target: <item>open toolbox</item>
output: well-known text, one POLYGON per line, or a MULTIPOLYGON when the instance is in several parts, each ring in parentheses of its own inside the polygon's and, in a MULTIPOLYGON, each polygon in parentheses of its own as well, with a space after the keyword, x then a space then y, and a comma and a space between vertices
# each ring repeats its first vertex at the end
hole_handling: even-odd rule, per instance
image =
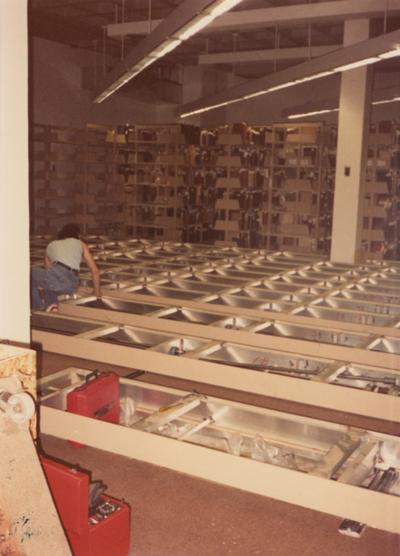
POLYGON ((124 378, 119 379, 119 423, 111 423, 95 417, 80 415, 67 411, 67 400, 70 393, 85 385, 89 370, 70 368, 42 379, 39 383, 40 419, 40 432, 166 467, 192 475, 338 516, 346 519, 341 526, 343 532, 357 537, 366 525, 400 534, 400 439, 394 436, 284 413, 204 395, 200 393, 169 388, 124 378))
POLYGON ((60 518, 75 556, 125 556, 129 553, 130 531, 130 509, 127 504, 105 494, 105 485, 100 481, 91 482, 89 473, 79 470, 47 457, 41 456, 41 463, 60 518))

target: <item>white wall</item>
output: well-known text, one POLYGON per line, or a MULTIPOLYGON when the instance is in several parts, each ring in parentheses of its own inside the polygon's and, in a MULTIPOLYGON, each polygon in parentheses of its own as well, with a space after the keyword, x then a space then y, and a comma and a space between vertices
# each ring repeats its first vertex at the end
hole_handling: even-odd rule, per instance
POLYGON ((1 0, 0 7, 0 190, 0 338, 26 343, 30 342, 29 321, 29 220, 28 191, 28 67, 27 44, 27 9, 26 0, 1 0))

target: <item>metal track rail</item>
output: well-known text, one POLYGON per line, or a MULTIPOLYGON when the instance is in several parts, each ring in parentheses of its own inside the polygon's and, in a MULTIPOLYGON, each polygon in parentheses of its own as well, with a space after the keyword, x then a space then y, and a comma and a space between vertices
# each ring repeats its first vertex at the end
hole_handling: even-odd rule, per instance
MULTIPOLYGON (((122 366, 136 369, 254 393, 398 422, 400 411, 400 372, 395 368, 377 367, 345 360, 324 358, 319 355, 273 349, 265 345, 252 345, 247 342, 241 342, 232 332, 230 341, 215 341, 205 335, 178 335, 151 327, 129 326, 59 315, 38 314, 37 318, 46 321, 47 330, 33 329, 32 340, 41 344, 44 350, 122 366)), ((201 330, 210 330, 207 326, 201 330)))

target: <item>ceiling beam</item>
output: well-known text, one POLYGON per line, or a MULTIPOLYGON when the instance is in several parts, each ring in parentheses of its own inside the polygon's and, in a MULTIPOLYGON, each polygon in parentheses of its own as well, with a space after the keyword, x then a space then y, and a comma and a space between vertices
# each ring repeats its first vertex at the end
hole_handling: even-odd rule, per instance
POLYGON ((321 56, 328 53, 343 47, 342 43, 337 45, 305 47, 269 49, 245 51, 225 52, 209 54, 203 54, 199 56, 198 63, 202 65, 212 64, 239 63, 256 62, 282 60, 299 59, 307 59, 312 57, 321 56))
POLYGON ((196 101, 184 105, 178 108, 176 113, 182 117, 242 101, 262 95, 267 95, 272 93, 271 89, 279 87, 278 94, 282 94, 282 87, 296 86, 300 80, 307 80, 320 78, 340 67, 371 58, 389 51, 398 50, 400 42, 400 29, 392 32, 336 50, 332 52, 295 65, 281 71, 231 87, 223 92, 207 97, 200 98, 196 101))
MULTIPOLYGON (((391 0, 387 2, 383 0, 332 0, 330 1, 305 4, 248 10, 236 10, 223 15, 210 24, 206 29, 206 33, 243 29, 251 29, 269 26, 287 26, 307 23, 320 22, 353 18, 383 16, 387 8, 387 14, 400 13, 400 0, 391 0)), ((116 24, 107 25, 107 33, 109 37, 118 37, 122 35, 148 35, 149 21, 136 21, 116 24)), ((153 30, 160 24, 162 20, 153 20, 151 26, 153 30)))
POLYGON ((163 20, 158 27, 141 40, 139 44, 129 51, 125 58, 117 64, 107 75, 101 88, 95 94, 93 101, 97 103, 102 102, 147 67, 152 64, 183 42, 190 36, 194 35, 200 27, 208 24, 213 18, 218 17, 218 12, 222 9, 227 9, 242 0, 234 0, 230 2, 218 2, 214 0, 185 0, 163 20))
MULTIPOLYGON (((319 117, 319 114, 311 115, 314 112, 329 110, 332 111, 338 111, 339 103, 338 96, 332 93, 323 99, 318 101, 310 100, 300 105, 294 105, 284 108, 281 112, 281 116, 285 119, 296 114, 303 114, 307 115, 302 119, 307 121, 310 117, 319 117)), ((371 100, 371 106, 374 107, 385 101, 393 100, 395 98, 399 98, 400 92, 398 86, 394 86, 379 88, 378 84, 378 88, 374 90, 373 96, 371 100)))

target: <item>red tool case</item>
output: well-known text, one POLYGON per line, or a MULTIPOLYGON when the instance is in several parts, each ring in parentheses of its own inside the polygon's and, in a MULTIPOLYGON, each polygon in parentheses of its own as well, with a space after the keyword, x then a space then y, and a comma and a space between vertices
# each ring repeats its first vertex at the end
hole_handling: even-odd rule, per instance
POLYGON ((45 457, 41 457, 42 465, 56 506, 63 526, 72 549, 74 556, 125 556, 129 553, 130 521, 130 509, 128 505, 104 494, 99 495, 99 504, 89 512, 89 491, 90 477, 88 473, 80 471, 45 457))
MULTIPOLYGON (((117 375, 110 372, 100 373, 96 371, 87 375, 85 384, 81 385, 67 394, 67 411, 113 423, 119 423, 120 408, 119 401, 119 379, 117 375)), ((74 447, 80 447, 84 445, 79 443, 70 441, 74 447)))

